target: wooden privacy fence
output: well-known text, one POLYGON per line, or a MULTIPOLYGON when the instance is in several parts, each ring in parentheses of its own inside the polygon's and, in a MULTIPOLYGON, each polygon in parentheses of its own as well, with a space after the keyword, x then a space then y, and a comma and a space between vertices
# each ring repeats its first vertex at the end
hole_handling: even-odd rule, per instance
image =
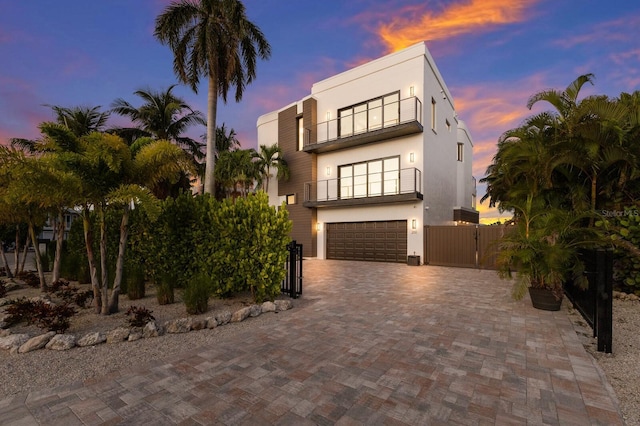
POLYGON ((425 264, 443 266, 477 268, 484 269, 496 269, 496 260, 497 248, 495 242, 500 239, 510 227, 503 225, 482 226, 478 225, 470 225, 468 226, 425 226, 425 237, 424 242, 425 264))

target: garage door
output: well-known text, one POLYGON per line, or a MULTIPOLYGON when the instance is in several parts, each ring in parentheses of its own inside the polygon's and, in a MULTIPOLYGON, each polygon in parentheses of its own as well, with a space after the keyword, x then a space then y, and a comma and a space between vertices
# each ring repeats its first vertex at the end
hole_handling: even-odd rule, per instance
POLYGON ((327 259, 355 260, 407 263, 407 221, 377 221, 375 222, 356 222, 326 223, 327 243, 327 259))

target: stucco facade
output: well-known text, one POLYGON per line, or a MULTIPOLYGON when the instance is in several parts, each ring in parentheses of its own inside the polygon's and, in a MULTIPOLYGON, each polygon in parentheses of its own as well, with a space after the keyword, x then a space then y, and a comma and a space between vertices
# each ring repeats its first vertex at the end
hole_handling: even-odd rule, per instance
POLYGON ((266 145, 278 144, 292 173, 287 182, 272 180, 269 185, 269 196, 273 206, 285 202, 293 223, 292 237, 303 244, 305 256, 406 262, 406 255, 423 256, 424 226, 478 223, 478 213, 475 209, 475 181, 472 175, 473 144, 470 132, 456 114, 451 95, 425 44, 420 43, 315 83, 309 96, 259 118, 257 123, 258 143, 266 145))

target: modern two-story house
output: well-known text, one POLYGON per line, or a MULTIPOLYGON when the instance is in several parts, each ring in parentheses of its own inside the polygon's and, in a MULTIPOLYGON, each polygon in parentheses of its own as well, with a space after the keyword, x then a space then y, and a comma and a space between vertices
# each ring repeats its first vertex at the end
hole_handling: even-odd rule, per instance
POLYGON ((291 172, 288 181, 272 180, 269 185, 269 199, 274 206, 285 203, 293 223, 292 238, 303 245, 305 256, 333 259, 406 262, 408 256, 423 256, 425 225, 445 225, 477 223, 479 215, 475 208, 475 181, 472 175, 472 138, 464 123, 457 117, 451 95, 425 44, 420 43, 313 84, 310 96, 262 116, 257 121, 258 144, 279 144, 291 172))

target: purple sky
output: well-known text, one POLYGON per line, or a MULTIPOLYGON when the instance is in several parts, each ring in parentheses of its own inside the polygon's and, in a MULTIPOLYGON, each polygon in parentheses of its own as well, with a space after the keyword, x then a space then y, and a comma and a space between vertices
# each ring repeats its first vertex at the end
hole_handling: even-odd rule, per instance
MULTIPOLYGON (((467 122, 475 142, 474 175, 480 180, 495 153, 497 137, 533 113, 525 108, 529 95, 548 88, 563 89, 580 74, 595 73, 595 86, 584 86, 583 95, 604 94, 613 97, 640 89, 640 2, 629 0, 469 0, 452 1, 362 0, 320 2, 308 0, 245 0, 248 17, 261 28, 272 47, 271 60, 259 62, 256 82, 246 88, 242 103, 219 104, 218 123, 235 129, 244 148, 256 147, 256 119, 261 115, 309 95, 312 83, 425 39, 453 96, 459 116, 467 122)), ((139 88, 163 89, 176 82, 172 69, 172 52, 153 38, 154 20, 170 0, 0 0, 0 144, 12 137, 36 138, 38 123, 53 118, 45 104, 65 106, 100 105, 106 110, 118 96, 139 105, 132 93, 139 88)), ((196 109, 206 112, 206 84, 196 94, 182 85, 174 90, 196 109)), ((496 213, 479 204, 482 221, 491 221, 496 213)), ((123 119, 113 115, 109 124, 124 124, 123 119)), ((204 134, 205 128, 192 130, 192 137, 204 134)), ((484 187, 478 186, 479 199, 484 193, 484 187)))

